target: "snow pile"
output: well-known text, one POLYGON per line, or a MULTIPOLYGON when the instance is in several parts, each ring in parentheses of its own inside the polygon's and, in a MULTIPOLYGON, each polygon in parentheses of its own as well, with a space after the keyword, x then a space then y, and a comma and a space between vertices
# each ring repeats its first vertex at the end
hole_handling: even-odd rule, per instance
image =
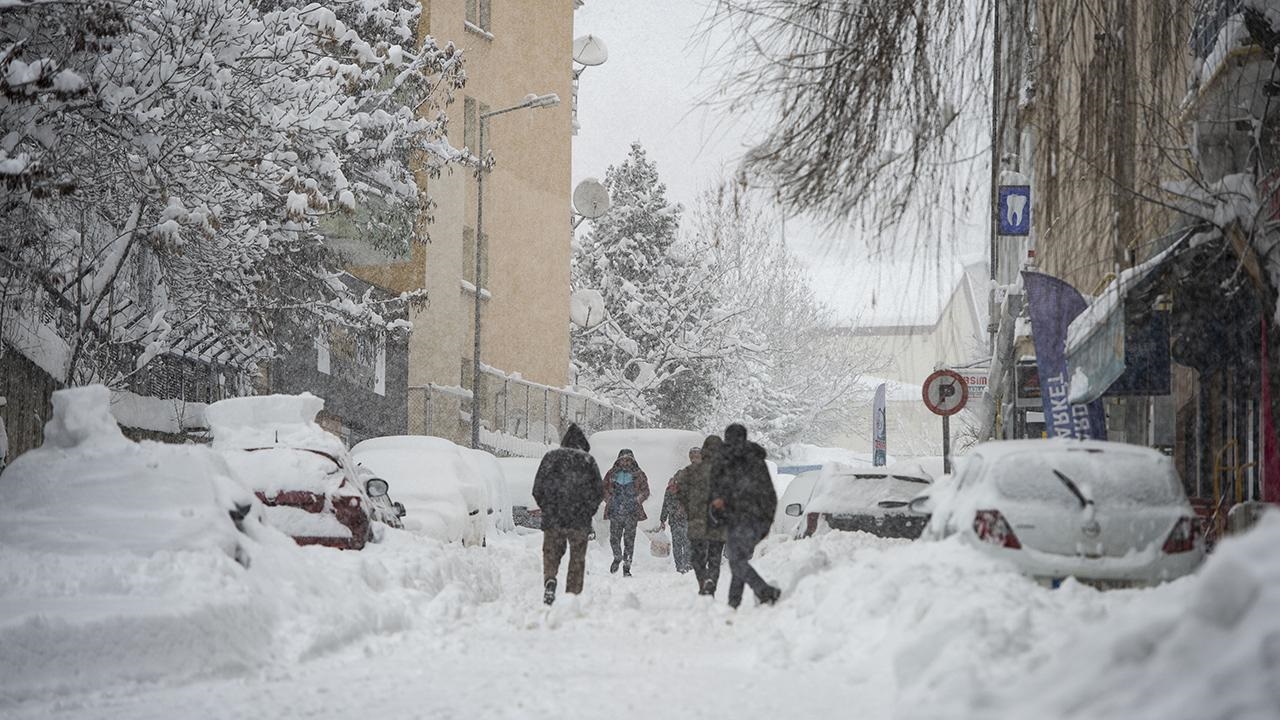
MULTIPOLYGON (((1103 593, 1070 581, 1056 591, 1042 588, 1004 564, 986 558, 954 541, 936 543, 883 540, 858 532, 830 532, 799 543, 774 537, 758 547, 756 566, 764 576, 782 587, 784 600, 765 617, 750 616, 760 641, 754 663, 761 673, 803 675, 834 667, 865 701, 858 712, 870 717, 921 718, 966 718, 986 716, 976 710, 996 688, 1022 687, 1025 675, 1074 652, 1080 637, 1109 615, 1148 596, 1176 595, 1177 587, 1167 585, 1153 590, 1103 593)), ((1044 674, 1060 683, 1078 669, 1044 674)), ((1023 713, 1014 717, 1062 717, 1058 712, 1023 713)), ((1187 717, 1182 712, 1163 717, 1187 717)))
POLYGON ((844 448, 823 447, 802 443, 793 443, 782 448, 777 455, 777 461, 780 466, 799 466, 822 465, 830 463, 839 463, 852 467, 871 466, 873 463, 871 453, 855 451, 844 448))
POLYGON ((1200 573, 1173 592, 1164 593, 1130 612, 1099 623, 1078 638, 1070 653, 1063 653, 1020 684, 1017 693, 1004 692, 980 712, 985 717, 1025 718, 1030 717, 1078 718, 1187 717, 1276 718, 1280 711, 1280 590, 1280 513, 1272 511, 1249 534, 1223 542, 1200 573))
POLYGON ((109 410, 110 391, 103 385, 92 385, 55 392, 52 399, 54 417, 45 424, 45 444, 54 448, 91 450, 103 449, 128 443, 109 410))
POLYGON ((357 553, 301 546, 261 521, 262 508, 232 476, 219 454, 204 446, 134 443, 122 437, 109 415, 109 391, 99 386, 60 391, 54 394, 55 417, 47 428, 48 444, 21 456, 0 475, 0 668, 0 715, 10 705, 68 695, 120 689, 129 683, 179 684, 197 679, 259 672, 266 667, 283 667, 387 634, 497 597, 497 574, 485 557, 449 551, 432 541, 387 529, 384 542, 357 553), (238 528, 231 512, 243 516, 238 528))
POLYGON ((271 395, 228 398, 212 404, 205 411, 205 418, 214 437, 214 446, 220 449, 253 448, 275 445, 288 445, 328 451, 336 455, 346 452, 340 439, 324 430, 316 422, 317 415, 324 408, 324 400, 304 391, 301 395, 271 395))

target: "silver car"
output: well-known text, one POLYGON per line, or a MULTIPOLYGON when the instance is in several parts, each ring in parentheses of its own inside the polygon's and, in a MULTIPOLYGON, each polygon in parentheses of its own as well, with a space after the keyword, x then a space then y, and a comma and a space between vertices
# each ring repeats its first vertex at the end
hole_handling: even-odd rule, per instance
POLYGON ((1055 586, 1067 576, 1103 586, 1154 584, 1190 573, 1202 562, 1205 551, 1197 520, 1169 458, 1151 449, 1119 443, 1066 440, 1019 440, 991 442, 978 446, 964 458, 958 474, 948 483, 935 486, 911 501, 911 510, 931 515, 923 536, 934 540, 958 534, 962 541, 989 555, 1009 561, 1026 574, 1055 586))

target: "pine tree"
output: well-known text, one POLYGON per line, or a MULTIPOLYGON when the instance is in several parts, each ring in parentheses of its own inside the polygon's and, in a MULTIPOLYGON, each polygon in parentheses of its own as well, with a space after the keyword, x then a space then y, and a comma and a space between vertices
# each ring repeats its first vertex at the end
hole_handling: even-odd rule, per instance
POLYGON ((572 346, 579 384, 608 398, 641 408, 663 426, 701 428, 716 394, 715 367, 735 348, 734 338, 725 332, 727 318, 719 311, 709 278, 710 266, 678 237, 682 207, 669 203, 656 166, 637 141, 623 164, 609 168, 604 183, 610 194, 611 211, 596 222, 575 253, 572 276, 575 297, 600 295, 605 313, 593 322, 577 322, 572 331, 572 346))

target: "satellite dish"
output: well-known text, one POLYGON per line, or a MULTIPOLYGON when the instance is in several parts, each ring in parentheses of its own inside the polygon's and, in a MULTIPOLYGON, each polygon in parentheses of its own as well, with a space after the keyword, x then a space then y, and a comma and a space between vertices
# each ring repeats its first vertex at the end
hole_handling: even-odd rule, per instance
POLYGON ((575 39, 573 46, 573 57, 574 61, 585 66, 597 66, 602 64, 608 59, 608 53, 605 44, 596 36, 589 34, 575 39))
POLYGON ((578 214, 590 219, 598 218, 608 212, 610 204, 608 192, 602 184, 594 178, 587 178, 580 182, 575 189, 572 197, 574 208, 578 214))

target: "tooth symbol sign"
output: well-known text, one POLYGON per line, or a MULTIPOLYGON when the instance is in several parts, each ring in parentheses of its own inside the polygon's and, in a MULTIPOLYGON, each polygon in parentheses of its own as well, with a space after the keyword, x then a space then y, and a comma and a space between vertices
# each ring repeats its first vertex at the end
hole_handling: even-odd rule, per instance
POLYGON ((1028 198, 1026 195, 1018 194, 1012 194, 1007 197, 1007 221, 1010 226, 1015 227, 1022 225, 1025 208, 1028 198))

